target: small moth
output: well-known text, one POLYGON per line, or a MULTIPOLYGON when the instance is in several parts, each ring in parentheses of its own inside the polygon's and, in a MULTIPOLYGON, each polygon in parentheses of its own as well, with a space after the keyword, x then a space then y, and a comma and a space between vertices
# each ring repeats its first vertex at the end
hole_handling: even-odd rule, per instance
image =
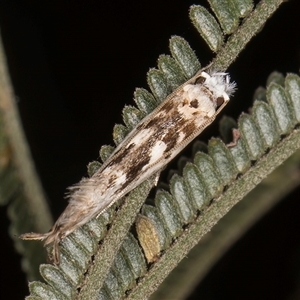
POLYGON ((151 113, 142 120, 115 150, 109 158, 92 177, 83 179, 77 184, 69 188, 69 204, 48 233, 28 233, 20 236, 25 240, 44 240, 45 245, 53 243, 53 260, 55 264, 59 264, 59 255, 58 246, 59 242, 79 227, 104 211, 118 200, 151 176, 155 174, 159 175, 164 166, 170 161, 211 123, 228 102, 235 89, 235 83, 230 83, 230 78, 227 73, 215 72, 209 73, 202 71, 182 85, 171 94, 151 113))

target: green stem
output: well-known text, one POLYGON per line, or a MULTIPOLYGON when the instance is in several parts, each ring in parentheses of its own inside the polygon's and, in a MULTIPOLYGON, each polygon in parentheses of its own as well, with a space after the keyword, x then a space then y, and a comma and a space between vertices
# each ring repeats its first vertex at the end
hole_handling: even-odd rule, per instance
POLYGON ((287 2, 284 0, 261 0, 255 9, 247 18, 244 22, 235 33, 231 35, 224 47, 219 51, 217 55, 213 61, 212 68, 222 71, 226 70, 235 60, 251 39, 260 31, 267 21, 283 2, 287 2))
POLYGON ((269 174, 277 167, 281 164, 291 155, 300 148, 300 129, 297 129, 279 143, 277 147, 273 148, 270 152, 260 159, 253 168, 252 168, 230 186, 223 195, 214 201, 214 202, 195 222, 176 242, 172 247, 168 249, 156 264, 151 269, 144 278, 140 281, 138 285, 129 295, 127 299, 141 299, 148 298, 157 288, 167 276, 199 241, 207 232, 211 231, 212 227, 236 204, 248 193, 254 188, 269 174))
POLYGON ((31 221, 33 225, 33 229, 39 232, 48 231, 53 223, 40 181, 36 171, 34 165, 22 126, 14 96, 12 85, 9 77, 3 45, 0 40, 0 107, 3 118, 5 131, 8 137, 10 146, 12 150, 12 159, 18 176, 22 184, 23 191, 27 201, 27 205, 29 213, 32 217, 31 221))

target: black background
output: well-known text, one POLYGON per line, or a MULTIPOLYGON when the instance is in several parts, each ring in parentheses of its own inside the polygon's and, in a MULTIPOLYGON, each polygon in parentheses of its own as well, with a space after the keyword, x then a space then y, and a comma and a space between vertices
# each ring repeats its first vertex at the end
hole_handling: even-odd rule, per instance
MULTIPOLYGON (((5 1, 0 1, 0 26, 11 75, 24 127, 39 174, 55 219, 67 204, 63 197, 66 187, 80 180, 86 173, 87 162, 97 159, 101 144, 112 144, 112 130, 114 123, 122 123, 121 112, 124 104, 133 104, 132 97, 135 86, 146 87, 146 73, 150 67, 155 67, 158 54, 168 53, 168 40, 173 34, 184 36, 195 50, 204 66, 214 57, 199 36, 188 18, 188 9, 193 1, 95 1, 35 1, 5 1)), ((299 191, 295 191, 272 211, 226 254, 202 283, 191 299, 252 299, 287 299, 295 289, 299 275, 299 206, 299 191)), ((241 54, 229 70, 232 77, 238 84, 238 91, 224 112, 236 118, 251 105, 251 98, 255 88, 264 84, 269 73, 274 70, 299 73, 300 24, 299 20, 300 2, 295 0, 284 4, 241 54)), ((26 279, 20 268, 20 257, 15 251, 7 232, 9 224, 5 208, 1 207, 1 240, 5 247, 1 246, 1 299, 21 299, 28 294, 26 279)), ((205 132, 201 138, 206 140, 212 135, 217 135, 217 123, 205 132)), ((204 0, 196 3, 208 6, 204 0)))

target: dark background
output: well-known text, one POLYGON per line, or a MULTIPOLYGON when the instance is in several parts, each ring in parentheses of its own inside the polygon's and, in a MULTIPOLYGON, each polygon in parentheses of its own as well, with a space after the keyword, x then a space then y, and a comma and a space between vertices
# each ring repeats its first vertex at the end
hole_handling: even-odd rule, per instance
MULTIPOLYGON (((67 204, 63 198, 66 187, 79 181, 85 175, 87 162, 97 159, 101 144, 112 144, 112 130, 114 123, 122 123, 121 112, 124 104, 132 104, 134 87, 146 87, 146 73, 150 67, 155 67, 159 54, 168 53, 168 39, 175 34, 186 38, 205 66, 214 57, 201 39, 188 18, 188 9, 193 1, 95 1, 72 1, 0 0, 0 26, 12 80, 27 138, 55 220, 67 204)), ((229 251, 202 283, 191 299, 253 299, 289 299, 299 280, 299 207, 299 190, 295 192, 275 208, 229 251)), ((299 20, 300 2, 295 0, 285 3, 247 47, 229 70, 238 87, 238 92, 226 108, 225 113, 235 118, 250 107, 253 91, 260 85, 264 85, 268 74, 274 70, 299 73, 300 24, 299 20)), ((26 279, 20 268, 20 257, 15 251, 7 232, 9 224, 5 208, 1 207, 1 240, 5 247, 1 246, 1 299, 21 299, 28 294, 26 279)), ((218 124, 214 124, 200 138, 206 140, 212 135, 217 135, 218 124)), ((198 1, 197 4, 208 6, 205 1, 198 1)))

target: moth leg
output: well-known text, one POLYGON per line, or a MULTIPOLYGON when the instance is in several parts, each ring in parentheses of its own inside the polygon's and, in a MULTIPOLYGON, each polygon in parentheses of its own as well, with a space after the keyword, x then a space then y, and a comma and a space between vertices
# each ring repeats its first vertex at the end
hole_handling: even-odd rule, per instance
POLYGON ((60 240, 59 239, 55 239, 53 243, 52 256, 53 263, 56 265, 59 265, 60 263, 60 257, 59 244, 60 240))
POLYGON ((232 129, 233 141, 226 145, 230 148, 231 148, 236 146, 239 139, 240 139, 241 135, 240 131, 237 129, 234 128, 232 129))
POLYGON ((154 180, 154 186, 157 186, 160 176, 161 172, 165 169, 165 166, 162 168, 153 175, 154 177, 155 175, 154 180))
POLYGON ((154 182, 154 186, 157 186, 158 180, 159 182, 160 172, 156 174, 155 175, 154 182))

